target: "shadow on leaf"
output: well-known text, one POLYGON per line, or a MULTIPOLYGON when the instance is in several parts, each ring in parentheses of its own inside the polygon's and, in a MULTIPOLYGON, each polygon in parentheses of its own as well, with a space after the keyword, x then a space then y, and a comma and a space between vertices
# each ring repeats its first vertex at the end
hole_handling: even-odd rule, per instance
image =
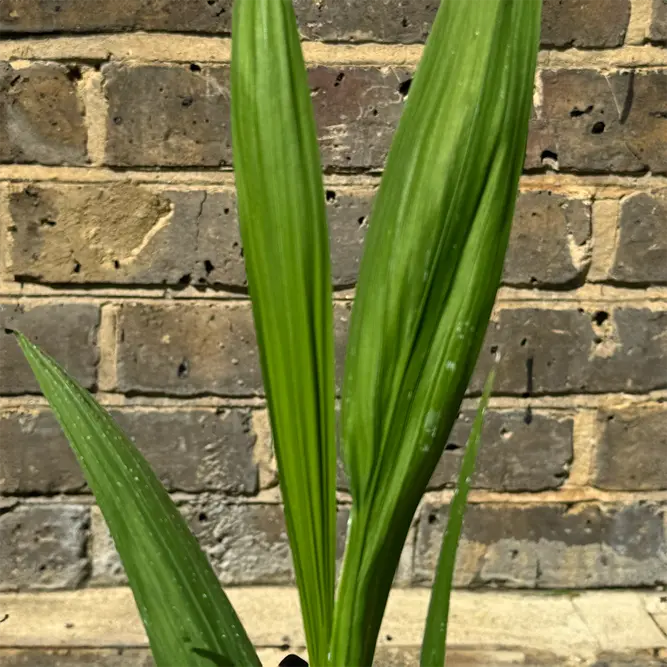
POLYGON ((234 667, 234 666, 230 659, 215 652, 205 649, 195 648, 191 648, 192 652, 206 659, 210 660, 215 667, 234 667))

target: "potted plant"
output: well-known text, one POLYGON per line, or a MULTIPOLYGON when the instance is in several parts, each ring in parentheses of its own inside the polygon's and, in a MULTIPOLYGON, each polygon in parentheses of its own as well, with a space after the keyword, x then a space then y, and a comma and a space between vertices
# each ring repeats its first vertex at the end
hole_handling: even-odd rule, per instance
MULTIPOLYGON (((374 206, 352 315, 342 396, 342 453, 349 478, 352 503, 345 558, 337 590, 335 569, 336 477, 335 399, 331 277, 324 191, 310 92, 293 8, 290 0, 235 0, 233 24, 232 101, 234 155, 239 211, 248 279, 285 510, 311 666, 370 666, 390 589, 412 518, 443 450, 480 351, 501 276, 525 150, 540 29, 541 0, 443 0, 408 97, 374 206)), ((104 410, 58 364, 17 333, 21 345, 80 462, 114 538, 158 665, 259 665, 258 656, 207 560, 177 509, 142 456, 104 410)), ((485 390, 462 467, 439 562, 424 637, 422 666, 444 665, 449 600, 457 545, 492 377, 485 390)))

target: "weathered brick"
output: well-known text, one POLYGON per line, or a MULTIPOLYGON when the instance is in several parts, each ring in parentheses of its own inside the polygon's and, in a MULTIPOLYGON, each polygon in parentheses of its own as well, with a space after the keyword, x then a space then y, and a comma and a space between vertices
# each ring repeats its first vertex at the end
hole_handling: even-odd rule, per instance
MULTIPOLYGON (((116 410, 110 413, 142 451, 168 490, 190 492, 215 491, 233 494, 253 494, 258 488, 257 467, 253 460, 255 437, 252 432, 250 411, 240 409, 214 410, 116 410)), ((76 460, 50 411, 41 409, 30 411, 0 411, 0 493, 15 494, 30 494, 73 493, 85 490, 84 481, 76 460)))
MULTIPOLYGON (((229 68, 211 67, 164 66, 134 67, 115 63, 103 67, 106 82, 105 89, 109 102, 108 130, 106 160, 108 164, 118 166, 218 166, 231 164, 231 143, 229 133, 229 68)), ((372 68, 342 68, 316 67, 310 71, 310 81, 324 165, 346 168, 381 166, 384 162, 403 107, 404 95, 400 92, 402 83, 410 78, 410 72, 372 68)))
POLYGON ((63 163, 84 164, 87 160, 87 134, 84 121, 84 108, 78 97, 76 80, 79 74, 77 69, 54 64, 35 64, 23 69, 13 69, 9 64, 0 62, 0 162, 37 162, 50 165, 63 163))
POLYGON ((231 151, 229 91, 229 67, 196 67, 196 72, 185 66, 158 66, 136 67, 114 62, 103 67, 105 82, 105 93, 109 103, 107 129, 106 163, 116 166, 176 166, 187 165, 210 166, 230 165, 231 151))
POLYGON ((319 130, 319 139, 323 162, 327 166, 346 168, 378 167, 384 164, 403 109, 405 85, 413 75, 410 70, 366 68, 343 68, 317 67, 310 70, 309 77, 316 118, 319 130))
MULTIPOLYGON (((504 492, 539 491, 559 488, 567 478, 573 455, 573 419, 566 417, 557 418, 537 412, 531 412, 531 419, 526 424, 525 411, 500 411, 490 410, 486 414, 481 446, 472 483, 473 488, 504 492)), ((472 411, 463 411, 453 428, 441 460, 436 468, 427 489, 436 490, 454 486, 457 482, 461 462, 476 413, 472 411)), ((338 458, 337 485, 340 491, 349 491, 349 484, 341 457, 338 458)))
MULTIPOLYGON (((155 189, 127 183, 95 185, 32 184, 15 189, 8 197, 12 217, 9 272, 17 279, 43 283, 211 285, 246 288, 246 280, 234 192, 230 191, 155 189)), ((591 236, 590 203, 545 192, 527 192, 520 195, 503 281, 509 285, 539 287, 575 284, 582 280, 588 266, 591 236)), ((339 288, 353 286, 357 279, 373 197, 373 191, 327 187, 326 197, 331 237, 333 283, 339 288)))
MULTIPOLYGON (((590 264, 591 228, 591 207, 588 201, 574 199, 544 191, 520 193, 503 278, 503 284, 515 286, 547 287, 577 284, 583 280, 590 264)), ((353 285, 356 281, 363 252, 363 242, 372 206, 372 197, 370 193, 349 194, 342 190, 329 189, 327 193, 329 202, 328 212, 331 226, 334 283, 338 286, 353 285)))
POLYGON ((0 394, 9 395, 38 392, 38 387, 31 370, 13 337, 1 333, 3 327, 19 330, 54 357, 81 383, 87 388, 92 388, 96 381, 98 354, 96 343, 99 320, 99 310, 96 306, 80 304, 51 304, 26 307, 14 304, 0 304, 0 394))
MULTIPOLYGON (((128 183, 97 185, 33 184, 16 189, 9 195, 11 251, 9 271, 17 279, 54 284, 74 283, 121 284, 219 285, 242 288, 247 285, 237 215, 235 194, 231 191, 153 189, 128 183)), ((357 276, 372 198, 371 193, 327 189, 327 204, 332 240, 333 279, 337 287, 353 286, 357 276)))
MULTIPOLYGON (((174 0, 155 0, 149 5, 142 0, 122 0, 94 8, 87 0, 4 0, 0 10, 0 33, 100 32, 128 30, 192 32, 227 34, 231 29, 231 0, 208 0, 206 4, 196 6, 174 0)), ((439 5, 429 0, 390 3, 385 0, 347 0, 340 2, 325 0, 315 4, 310 0, 295 0, 294 4, 301 32, 307 39, 339 42, 344 41, 416 43, 425 41, 439 5)), ((629 0, 545 0, 542 43, 547 46, 605 47, 619 46, 622 42, 629 19, 629 0)))
MULTIPOLYGON (((315 4, 308 0, 297 0, 295 4, 302 32, 308 39, 328 41, 368 41, 414 43, 422 42, 427 38, 439 4, 426 0, 412 0, 405 2, 350 0, 343 2, 328 0, 315 4)), ((630 16, 630 0, 546 0, 544 4, 542 28, 542 45, 549 47, 601 48, 619 46, 623 43, 630 16)))
POLYGON ((659 174, 667 171, 667 135, 665 131, 664 99, 667 94, 667 72, 662 70, 628 71, 606 74, 591 70, 544 70, 541 75, 543 80, 543 105, 533 120, 528 148, 527 167, 534 168, 555 160, 561 170, 588 172, 640 172, 650 170, 659 174))
POLYGON ((495 388, 495 393, 525 396, 547 394, 612 392, 616 391, 643 392, 667 387, 662 361, 667 353, 667 344, 662 335, 667 325, 667 312, 628 307, 597 311, 584 309, 558 310, 523 308, 500 310, 491 326, 471 385, 472 391, 479 392, 498 352, 501 356, 495 388))
POLYGON ((177 283, 182 274, 172 261, 176 259, 189 265, 193 263, 192 250, 196 237, 192 217, 176 220, 170 215, 173 205, 167 197, 129 183, 98 185, 29 185, 10 193, 9 205, 12 222, 10 229, 10 271, 18 279, 51 283, 102 283, 106 282, 177 283))
POLYGON ((82 491, 85 485, 79 466, 64 437, 60 427, 49 410, 32 410, 30 411, 0 411, 0 494, 47 494, 82 491))
POLYGON ((505 266, 503 282, 509 285, 538 287, 561 286, 581 282, 590 263, 591 225, 590 203, 546 192, 525 192, 519 197, 505 266))
POLYGON ((601 433, 597 448, 597 459, 594 476, 594 485, 602 489, 629 491, 647 491, 667 489, 667 461, 665 455, 667 444, 667 412, 659 407, 649 409, 636 407, 615 410, 600 410, 598 414, 598 426, 601 433))
MULTIPOLYGON (((524 411, 488 411, 486 417, 476 471, 472 481, 472 487, 497 491, 537 491, 559 488, 567 477, 573 454, 573 422, 571 418, 558 418, 535 412, 527 425, 524 411)), ((445 453, 432 478, 429 487, 433 489, 454 484, 457 480, 461 461, 476 412, 465 411, 455 426, 449 438, 445 453)))
POLYGON ((309 39, 327 41, 370 41, 412 43, 425 41, 439 5, 429 0, 412 0, 400 2, 388 2, 384 0, 365 1, 361 0, 325 0, 317 4, 313 3, 308 0, 296 0, 295 7, 300 24, 302 33, 309 39))
POLYGON ((332 278, 335 286, 339 288, 353 286, 357 281, 361 259, 363 254, 364 242, 372 207, 374 193, 365 191, 353 192, 326 188, 327 210, 331 241, 332 271, 332 278))
POLYGON ((621 203, 618 225, 618 244, 614 261, 609 274, 611 280, 622 283, 667 283, 667 230, 665 230, 664 220, 667 215, 667 198, 664 192, 658 193, 636 193, 623 199, 621 203))
MULTIPOLYGON (((607 505, 591 503, 568 505, 525 505, 505 504, 471 505, 467 510, 461 546, 457 564, 456 581, 457 586, 497 585, 516 588, 586 588, 652 586, 664 584, 666 578, 664 561, 667 556, 663 505, 640 502, 628 505, 607 505)), ((425 581, 431 581, 439 553, 447 512, 447 507, 425 506, 421 516, 416 555, 416 574, 425 581)))
POLYGON ((74 505, 21 505, 0 512, 0 590, 52 590, 78 587, 86 578, 89 564, 86 553, 89 524, 89 509, 74 505))
POLYGON ((630 0, 546 0, 543 7, 542 28, 542 46, 560 47, 593 48, 617 47, 623 44, 630 17, 630 0))
MULTIPOLYGON (((181 396, 209 394, 236 396, 258 395, 262 393, 262 382, 250 305, 246 303, 232 305, 184 304, 173 306, 138 304, 123 304, 118 321, 120 341, 118 349, 118 388, 124 392, 162 393, 181 396)), ((339 304, 334 309, 336 352, 339 375, 342 367, 349 309, 348 304, 339 304)))
MULTIPOLYGON (((667 172, 667 141, 665 137, 663 101, 667 93, 667 71, 657 70, 624 71, 606 75, 594 70, 544 70, 543 74, 543 103, 533 118, 526 167, 541 168, 545 163, 557 162, 560 169, 587 172, 640 172, 648 170, 658 173, 667 172)), ((109 101, 107 163, 119 166, 217 166, 230 164, 228 68, 195 66, 194 73, 186 66, 154 66, 140 67, 112 64, 105 67, 106 91, 109 101)), ((324 166, 337 169, 382 167, 402 111, 406 82, 411 78, 411 70, 363 67, 314 67, 309 74, 324 166)))
POLYGON ((653 0, 652 11, 652 19, 649 34, 650 40, 657 42, 663 42, 667 41, 667 4, 662 0, 653 0))
POLYGON ((251 411, 233 408, 214 411, 207 410, 143 411, 115 411, 111 414, 141 448, 163 483, 169 490, 194 492, 211 490, 234 494, 254 494, 258 489, 257 468, 253 455, 256 438, 252 431, 251 411))
POLYGON ((262 383, 251 312, 247 304, 223 307, 216 305, 191 305, 165 306, 141 304, 125 304, 121 307, 118 323, 120 341, 118 349, 118 387, 123 392, 156 392, 181 395, 213 393, 217 394, 244 395, 261 393, 262 383))
POLYGON ((93 648, 85 649, 78 648, 74 649, 29 648, 25 649, 10 649, 0 650, 0 663, 6 667, 149 667, 154 667, 155 664, 148 649, 125 648, 121 649, 97 649, 93 648))
MULTIPOLYGON (((643 308, 620 307, 608 310, 517 308, 501 309, 490 327, 477 369, 471 384, 471 391, 479 392, 499 350, 501 354, 495 393, 521 396, 622 391, 636 393, 667 387, 667 378, 662 370, 662 360, 667 352, 667 343, 661 335, 667 324, 667 311, 643 308)), ((118 388, 123 392, 163 393, 173 395, 211 394, 237 396, 258 395, 262 389, 249 305, 196 305, 164 306, 140 304, 127 304, 122 307, 119 322, 118 388)), ((350 305, 339 303, 334 309, 336 356, 339 385, 343 366, 350 305)))
POLYGON ((152 0, 149 5, 143 0, 120 0, 116 2, 93 5, 87 0, 3 0, 0 10, 0 33, 103 32, 123 30, 133 30, 192 32, 229 32, 231 25, 231 0, 214 0, 193 4, 172 0, 152 0))
MULTIPOLYGON (((289 584, 294 582, 291 554, 284 519, 283 509, 280 505, 259 503, 243 504, 225 504, 216 499, 203 496, 196 501, 181 504, 181 510, 216 571, 222 583, 226 585, 270 585, 289 584)), ((96 510, 94 517, 93 583, 97 585, 121 585, 126 583, 126 577, 112 540, 100 514, 96 510)), ((337 555, 339 562, 343 555, 348 516, 348 510, 341 508, 338 514, 338 535, 337 555)))

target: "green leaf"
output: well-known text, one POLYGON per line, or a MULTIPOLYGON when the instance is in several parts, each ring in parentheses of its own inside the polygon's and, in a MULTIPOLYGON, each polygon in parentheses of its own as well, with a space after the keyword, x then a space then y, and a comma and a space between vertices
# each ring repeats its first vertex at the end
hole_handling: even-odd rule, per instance
POLYGON ((326 665, 332 623, 335 581, 336 514, 335 482, 336 474, 332 293, 328 235, 321 170, 312 105, 294 12, 290 0, 244 0, 234 3, 232 73, 232 129, 240 224, 264 382, 271 420, 287 524, 304 619, 309 655, 314 665, 326 665))
POLYGON ((370 223, 351 324, 342 406, 342 447, 353 499, 347 549, 336 607, 332 646, 333 665, 370 665, 389 591, 414 512, 442 453, 481 348, 501 276, 525 151, 540 30, 541 0, 443 0, 409 94, 406 107, 390 153, 370 223))
POLYGON ((103 408, 53 360, 42 352, 21 334, 17 334, 19 343, 39 383, 75 453, 109 527, 127 574, 139 611, 147 632, 155 663, 161 667, 170 667, 174 665, 211 667, 216 664, 232 667, 260 667, 260 662, 238 618, 223 591, 211 566, 175 505, 143 457, 103 408), (210 655, 216 655, 216 662, 212 662, 210 655))
POLYGON ((449 514, 430 602, 421 654, 421 667, 444 667, 445 663, 447 631, 452 584, 458 548, 472 475, 474 473, 484 424, 484 420, 495 377, 495 371, 492 371, 487 380, 460 469, 458 484, 449 508, 449 514))

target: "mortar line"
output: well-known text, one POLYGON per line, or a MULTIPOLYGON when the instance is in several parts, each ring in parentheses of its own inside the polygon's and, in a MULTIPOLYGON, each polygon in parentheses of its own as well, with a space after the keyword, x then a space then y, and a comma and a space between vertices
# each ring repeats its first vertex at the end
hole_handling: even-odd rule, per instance
POLYGON ((79 90, 84 102, 85 115, 84 119, 87 131, 87 152, 92 165, 96 167, 104 165, 107 139, 107 127, 108 105, 103 90, 103 77, 101 73, 85 66, 82 73, 82 79, 79 83, 79 90))
MULTIPOLYGON (((131 33, 101 33, 82 35, 31 36, 3 41, 0 45, 0 60, 15 61, 65 60, 101 63, 121 60, 128 63, 176 64, 185 63, 212 64, 228 64, 231 59, 231 38, 222 36, 138 31, 131 33)), ((308 65, 343 66, 415 67, 423 54, 424 44, 392 44, 376 42, 355 43, 302 41, 302 48, 308 65)), ((539 56, 540 65, 550 67, 606 67, 611 68, 635 66, 657 67, 667 65, 667 54, 658 46, 639 44, 607 49, 542 49, 539 56)), ((631 29, 636 32, 635 26, 640 24, 642 18, 636 13, 631 29)))
POLYGON ((112 392, 117 386, 117 323, 119 306, 114 304, 104 304, 101 306, 100 319, 97 340, 99 359, 97 370, 97 382, 100 389, 105 392, 112 392))
MULTIPOLYGON (((204 290, 191 288, 182 289, 166 288, 157 285, 153 288, 138 286, 99 286, 95 284, 75 286, 4 283, 12 289, 4 293, 0 292, 0 304, 24 304, 32 307, 55 303, 83 303, 101 306, 108 303, 113 305, 134 304, 174 307, 184 302, 205 306, 217 306, 230 309, 250 307, 250 300, 248 294, 215 287, 204 290)), ((497 294, 496 310, 529 308, 557 310, 569 310, 575 307, 595 313, 602 308, 644 308, 656 311, 667 309, 667 286, 645 287, 642 283, 633 288, 597 283, 588 283, 581 287, 568 290, 535 289, 503 286, 497 294)), ((333 292, 333 304, 344 305, 354 299, 354 289, 338 289, 333 292)))
MULTIPOLYGON (((638 409, 667 411, 667 389, 635 394, 610 392, 594 394, 548 395, 524 397, 503 395, 493 396, 490 401, 490 409, 499 412, 523 412, 529 405, 535 412, 558 418, 569 418, 582 411, 638 409)), ((256 412, 265 410, 267 406, 265 396, 235 397, 220 395, 196 396, 158 395, 128 396, 122 393, 102 391, 95 393, 96 398, 104 407, 140 411, 162 410, 166 412, 186 410, 246 409, 256 412)), ((14 396, 0 396, 0 412, 29 412, 49 407, 47 403, 39 394, 21 394, 14 396)), ((464 398, 461 406, 461 410, 475 410, 479 399, 469 395, 464 398)))
MULTIPOLYGON (((562 489, 550 491, 496 491, 484 489, 471 489, 468 499, 470 505, 521 506, 557 505, 564 506, 577 506, 594 504, 607 505, 630 505, 649 502, 667 505, 667 491, 605 491, 590 486, 580 489, 562 489)), ((263 489, 254 495, 235 495, 209 489, 193 492, 177 491, 168 494, 176 504, 198 502, 203 499, 228 505, 283 505, 279 487, 263 489)), ((28 494, 12 494, 0 495, 0 502, 11 503, 10 512, 18 506, 77 505, 95 510, 98 506, 92 492, 76 492, 54 493, 48 496, 42 493, 28 494)), ((415 514, 414 521, 415 531, 422 513, 426 507, 448 505, 452 500, 454 493, 453 487, 442 490, 426 491, 415 514)), ((352 503, 349 494, 342 492, 337 493, 337 504, 339 508, 346 508, 352 503)))
MULTIPOLYGON (((139 185, 193 186, 214 186, 226 190, 234 187, 234 176, 232 170, 191 168, 185 165, 179 169, 112 168, 105 166, 88 167, 50 166, 31 164, 0 165, 0 182, 14 183, 18 186, 31 183, 93 184, 132 183, 139 185)), ((641 190, 659 190, 667 188, 667 175, 641 174, 636 175, 600 174, 578 174, 563 172, 525 172, 521 177, 520 188, 527 191, 544 190, 576 194, 582 198, 598 197, 618 199, 630 192, 641 190)), ((370 170, 359 174, 332 173, 324 175, 324 181, 331 186, 376 189, 380 182, 382 172, 370 170)))

